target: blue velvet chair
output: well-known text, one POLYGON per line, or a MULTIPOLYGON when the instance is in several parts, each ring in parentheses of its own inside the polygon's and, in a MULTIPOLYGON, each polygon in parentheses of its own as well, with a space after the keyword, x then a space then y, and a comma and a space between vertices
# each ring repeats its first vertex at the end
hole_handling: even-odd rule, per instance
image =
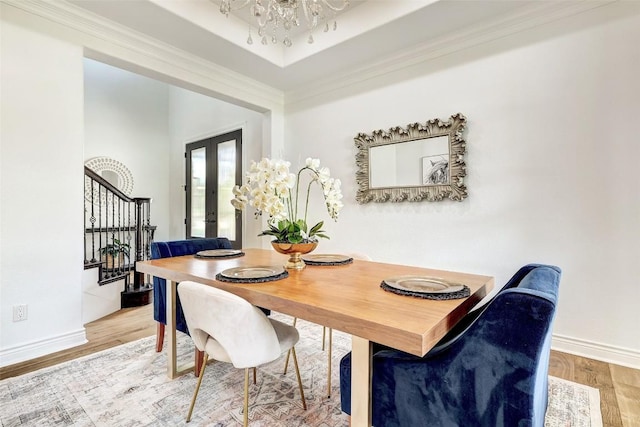
MULTIPOLYGON (((231 249, 231 242, 226 238, 202 238, 200 239, 191 239, 151 243, 151 259, 156 259, 179 256, 189 255, 193 255, 200 251, 218 249, 231 249)), ((160 278, 154 277, 153 284, 154 319, 158 322, 157 326, 156 343, 156 352, 162 351, 164 339, 166 320, 166 280, 160 278)), ((176 329, 184 333, 189 334, 181 303, 179 298, 176 294, 176 329)), ((204 355, 196 349, 195 360, 196 369, 195 372, 199 371, 204 355)))
MULTIPOLYGON (((552 327, 556 309, 561 270, 553 266, 530 264, 520 269, 506 285, 487 303, 467 315, 423 358, 374 344, 372 390, 372 409, 373 425, 377 427, 404 426, 543 426, 547 403, 548 372, 552 327)), ((340 374, 341 398, 342 411, 351 414, 351 352, 341 359, 340 374)))
MULTIPOLYGON (((188 255, 193 255, 200 251, 216 249, 231 249, 231 242, 226 238, 204 238, 200 239, 193 239, 159 242, 151 242, 151 259, 156 259, 188 255)), ((158 333, 156 343, 156 351, 161 351, 163 346, 164 328, 166 324, 166 283, 165 279, 154 277, 153 284, 154 319, 159 322, 158 333)), ((188 334, 188 329, 180 301, 177 296, 176 307, 176 329, 184 333, 188 334)))

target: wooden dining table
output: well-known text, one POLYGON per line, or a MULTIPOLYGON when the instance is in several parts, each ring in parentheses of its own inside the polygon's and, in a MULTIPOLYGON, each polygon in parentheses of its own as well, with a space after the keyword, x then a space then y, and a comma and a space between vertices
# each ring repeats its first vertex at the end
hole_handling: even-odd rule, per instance
POLYGON ((352 338, 352 427, 371 426, 372 343, 379 343, 418 356, 424 355, 493 288, 494 280, 491 276, 439 270, 413 266, 358 260, 342 265, 309 265, 301 270, 289 270, 287 278, 261 283, 232 283, 216 280, 216 274, 231 268, 268 266, 281 267, 288 257, 267 249, 243 249, 244 256, 229 258, 201 258, 191 255, 136 262, 136 271, 168 280, 166 296, 168 340, 168 377, 174 378, 184 372, 178 369, 176 360, 176 291, 178 282, 189 280, 206 284, 235 294, 255 305, 299 318, 350 334, 352 338), (445 300, 434 300, 396 294, 381 289, 382 280, 410 275, 437 278, 445 282, 464 284, 470 289, 470 297, 445 300))

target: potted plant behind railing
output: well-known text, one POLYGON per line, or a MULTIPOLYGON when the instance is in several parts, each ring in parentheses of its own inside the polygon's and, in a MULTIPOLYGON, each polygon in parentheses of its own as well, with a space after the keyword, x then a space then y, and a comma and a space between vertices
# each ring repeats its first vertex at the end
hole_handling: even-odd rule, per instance
POLYGON ((122 242, 118 239, 113 238, 112 242, 99 249, 99 251, 106 263, 106 268, 110 268, 115 269, 119 268, 125 265, 125 258, 129 259, 130 253, 130 245, 122 242))
POLYGON ((299 255, 315 250, 319 238, 329 238, 322 229, 324 222, 320 221, 310 228, 307 224, 307 215, 311 185, 316 183, 322 187, 326 210, 332 219, 337 220, 339 211, 343 207, 340 180, 331 178, 329 168, 320 168, 320 160, 308 158, 305 165, 295 174, 289 172, 290 163, 282 160, 272 160, 264 157, 260 162, 253 161, 249 171, 246 175, 246 184, 234 187, 233 191, 235 196, 231 203, 237 210, 244 210, 248 204, 256 209, 256 218, 266 212, 269 216, 267 223, 269 228, 263 231, 259 236, 271 236, 275 239, 271 243, 275 250, 284 254, 290 254, 289 262, 284 266, 289 269, 301 269, 306 266, 299 255), (306 187, 306 196, 304 200, 304 211, 299 215, 298 206, 301 181, 304 172, 310 179, 306 187))

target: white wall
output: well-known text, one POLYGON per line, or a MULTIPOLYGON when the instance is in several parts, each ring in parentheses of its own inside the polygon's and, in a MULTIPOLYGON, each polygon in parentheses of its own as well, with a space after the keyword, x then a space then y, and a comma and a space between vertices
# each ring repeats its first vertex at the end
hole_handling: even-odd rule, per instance
POLYGON ((85 81, 84 88, 85 110, 85 132, 84 157, 85 161, 95 157, 107 156, 121 162, 131 171, 133 178, 133 186, 132 197, 151 197, 151 224, 157 226, 155 240, 166 240, 169 235, 169 86, 164 83, 96 61, 84 59, 85 81))
POLYGON ((4 21, 0 27, 1 41, 1 80, 0 213, 0 364, 7 365, 28 355, 32 357, 85 342, 85 335, 81 320, 81 285, 83 236, 82 229, 83 174, 82 163, 83 84, 82 51, 80 47, 37 34, 4 21), (17 304, 28 304, 28 320, 20 322, 12 322, 12 307, 17 304))
MULTIPOLYGON (((263 133, 263 125, 264 115, 254 111, 196 93, 178 88, 172 87, 170 93, 171 169, 171 180, 169 188, 171 199, 170 207, 171 217, 170 238, 175 239, 185 238, 185 192, 183 188, 185 181, 185 148, 186 144, 241 128, 243 132, 243 158, 244 170, 247 170, 251 160, 258 160, 262 157, 263 133)), ((255 221, 252 216, 244 214, 243 219, 245 223, 243 240, 245 247, 258 247, 263 243, 257 237, 262 225, 260 221, 255 221)))
POLYGON ((636 123, 640 107, 640 49, 640 7, 625 16, 612 18, 612 9, 604 8, 490 45, 463 52, 365 83, 357 90, 342 90, 340 94, 324 94, 322 99, 287 107, 285 137, 287 158, 319 157, 343 181, 345 206, 338 223, 326 225, 332 240, 320 243, 321 252, 364 252, 377 260, 494 275, 499 287, 523 264, 534 262, 556 264, 563 269, 554 347, 594 356, 640 366, 640 311, 636 305, 640 297, 640 275, 636 267, 640 259, 640 181, 636 170, 640 152, 636 123), (359 133, 445 117, 461 111, 468 119, 466 163, 469 198, 462 202, 355 204, 355 136, 359 133), (554 35, 574 26, 579 30, 548 39, 535 37, 545 31, 554 35))

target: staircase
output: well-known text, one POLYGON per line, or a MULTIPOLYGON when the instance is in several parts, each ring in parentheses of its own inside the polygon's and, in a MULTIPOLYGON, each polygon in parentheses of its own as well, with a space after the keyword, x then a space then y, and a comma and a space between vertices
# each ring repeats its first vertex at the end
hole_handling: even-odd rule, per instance
POLYGON ((150 247, 156 228, 150 224, 150 198, 130 198, 91 169, 85 166, 84 235, 84 270, 98 268, 98 285, 102 286, 118 281, 123 281, 124 285, 121 294, 121 308, 142 306, 151 302, 152 285, 144 274, 135 272, 135 262, 150 259, 150 247))

